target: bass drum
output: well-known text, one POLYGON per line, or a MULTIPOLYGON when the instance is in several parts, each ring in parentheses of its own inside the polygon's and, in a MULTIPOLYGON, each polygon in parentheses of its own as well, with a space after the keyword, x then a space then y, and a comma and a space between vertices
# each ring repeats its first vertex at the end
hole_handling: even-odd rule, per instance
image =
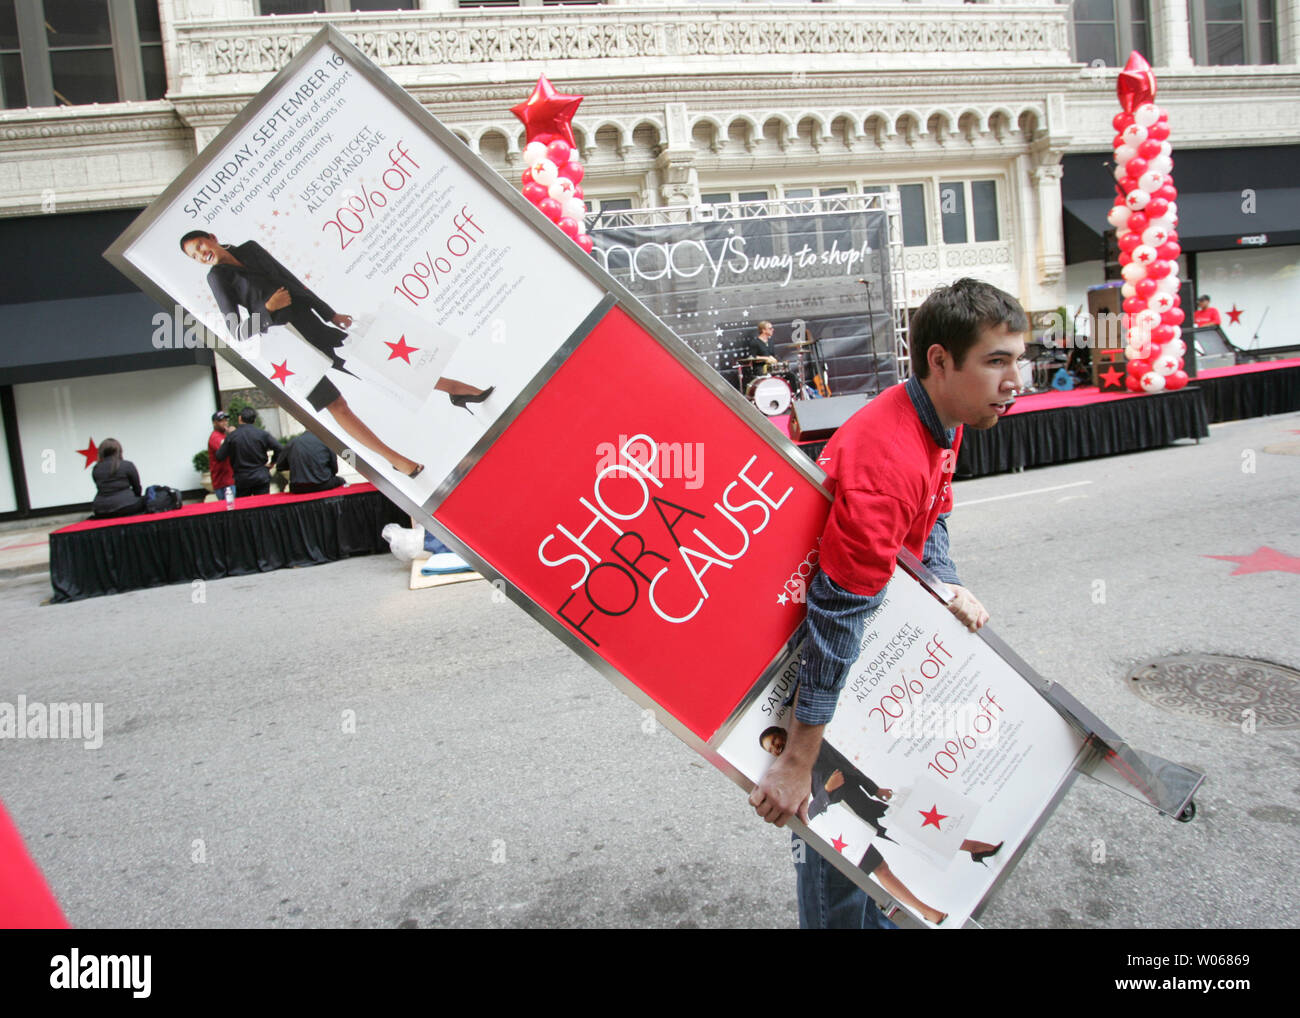
POLYGON ((792 400, 792 393, 789 384, 781 378, 769 376, 759 378, 751 382, 746 392, 746 397, 766 416, 777 416, 789 410, 792 400))

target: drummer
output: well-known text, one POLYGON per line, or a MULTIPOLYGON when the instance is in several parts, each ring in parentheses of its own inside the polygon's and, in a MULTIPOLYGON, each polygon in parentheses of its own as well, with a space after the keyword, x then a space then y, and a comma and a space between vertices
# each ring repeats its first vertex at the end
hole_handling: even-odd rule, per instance
POLYGON ((761 362, 770 366, 779 363, 771 340, 774 330, 773 324, 769 321, 759 321, 757 328, 757 335, 746 338, 746 345, 745 356, 761 362))

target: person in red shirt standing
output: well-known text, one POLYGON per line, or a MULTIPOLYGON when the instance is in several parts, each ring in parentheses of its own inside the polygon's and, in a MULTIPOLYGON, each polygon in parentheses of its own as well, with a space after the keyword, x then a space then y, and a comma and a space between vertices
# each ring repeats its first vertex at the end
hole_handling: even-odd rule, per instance
POLYGON ((213 430, 208 440, 209 466, 214 494, 218 502, 226 500, 226 488, 234 488, 233 466, 229 460, 219 460, 216 455, 230 429, 228 414, 224 411, 219 410, 212 415, 213 430))
MULTIPOLYGON (((759 816, 780 827, 796 815, 807 824, 812 772, 848 671, 859 652, 865 622, 882 602, 900 549, 905 546, 954 591, 948 609, 973 632, 988 621, 988 612, 960 582, 948 553, 947 513, 952 509, 951 479, 965 426, 990 429, 1012 404, 1021 384, 1017 361, 1024 355, 1028 320, 1018 301, 997 288, 969 278, 933 292, 910 320, 911 378, 876 397, 834 434, 820 460, 834 498, 820 548, 820 568, 809 584, 803 653, 785 750, 770 767, 749 798, 759 816)), ((797 866, 800 927, 894 928, 864 892, 816 853, 805 853, 797 866)))
POLYGON ((1201 294, 1197 299, 1194 315, 1194 325, 1197 327, 1221 324, 1220 312, 1211 305, 1211 297, 1207 294, 1201 294))

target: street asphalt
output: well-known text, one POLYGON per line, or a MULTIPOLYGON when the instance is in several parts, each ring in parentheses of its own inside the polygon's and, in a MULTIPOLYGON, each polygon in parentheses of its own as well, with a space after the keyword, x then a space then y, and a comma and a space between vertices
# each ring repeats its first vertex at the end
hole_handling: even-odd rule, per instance
MULTIPOLYGON (((796 920, 788 834, 757 821, 742 792, 483 581, 411 593, 407 567, 388 556, 49 606, 46 574, 0 578, 0 623, 6 636, 0 701, 103 703, 103 745, 95 750, 67 740, 0 740, 0 795, 76 927, 794 927, 796 920)), ((1260 725, 1255 729, 1170 712, 1140 699, 1125 684, 1126 671, 1148 657, 1209 651, 1300 667, 1300 511, 1300 413, 1215 426, 1201 443, 958 483, 951 528, 954 557, 965 583, 989 608, 994 629, 1043 675, 1060 682, 1135 746, 1208 773, 1193 823, 1178 824, 1118 792, 1081 777, 981 917, 988 928, 1296 927, 1291 893, 1300 858, 1300 731, 1260 725), (1208 556, 1249 556, 1263 546, 1291 556, 1289 569, 1234 574, 1238 563, 1208 556)))

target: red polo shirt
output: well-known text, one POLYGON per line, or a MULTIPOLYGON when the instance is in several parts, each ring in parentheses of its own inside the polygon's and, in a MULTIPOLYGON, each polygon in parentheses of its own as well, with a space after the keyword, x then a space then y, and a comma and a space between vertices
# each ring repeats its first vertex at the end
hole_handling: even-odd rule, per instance
POLYGON ((952 509, 951 471, 955 466, 963 429, 958 426, 951 451, 941 448, 920 419, 903 384, 896 385, 877 396, 835 433, 818 461, 828 475, 826 484, 834 497, 820 549, 820 565, 827 575, 843 588, 860 595, 877 595, 893 574, 899 549, 905 546, 919 558, 923 555, 925 541, 939 515, 952 509))
POLYGON ((211 479, 214 490, 234 485, 233 468, 230 460, 217 460, 216 453, 226 437, 225 433, 214 428, 209 438, 208 445, 211 479))

